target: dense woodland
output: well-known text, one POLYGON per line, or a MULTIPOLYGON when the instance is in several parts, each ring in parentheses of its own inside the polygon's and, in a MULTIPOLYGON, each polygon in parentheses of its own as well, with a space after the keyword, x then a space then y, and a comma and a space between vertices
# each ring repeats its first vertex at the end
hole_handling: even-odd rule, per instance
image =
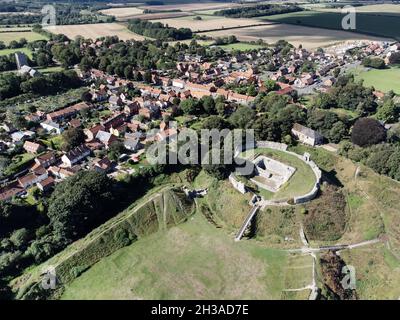
POLYGON ((133 19, 129 21, 128 29, 133 32, 144 36, 156 39, 165 41, 172 40, 182 40, 191 39, 193 35, 191 30, 188 28, 181 28, 177 29, 177 28, 170 27, 159 22, 152 23, 152 22, 139 19, 133 19))
POLYGON ((265 16, 279 14, 294 12, 302 11, 302 8, 292 4, 284 5, 268 4, 264 4, 266 5, 246 6, 221 10, 214 13, 216 15, 229 17, 234 18, 248 18, 265 16))

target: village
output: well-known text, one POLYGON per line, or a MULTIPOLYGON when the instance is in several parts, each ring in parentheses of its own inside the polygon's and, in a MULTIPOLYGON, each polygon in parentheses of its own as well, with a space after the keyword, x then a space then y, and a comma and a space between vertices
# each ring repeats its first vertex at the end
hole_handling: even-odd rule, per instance
MULTIPOLYGON (((240 105, 251 106, 260 92, 273 92, 278 95, 287 95, 292 103, 301 108, 306 108, 299 101, 299 96, 316 92, 328 92, 339 76, 333 70, 345 70, 359 65, 366 56, 382 57, 388 65, 398 60, 400 53, 400 44, 362 41, 345 46, 335 47, 331 50, 318 50, 311 52, 302 48, 293 48, 291 54, 284 57, 270 48, 227 56, 216 61, 205 61, 201 55, 182 55, 176 66, 176 77, 171 79, 165 71, 156 71, 138 76, 145 81, 125 80, 96 69, 86 71, 76 70, 79 76, 87 85, 88 90, 84 101, 50 112, 37 111, 21 115, 33 125, 31 130, 20 131, 7 121, 1 127, 3 132, 0 147, 1 152, 11 151, 17 148, 31 160, 28 166, 9 176, 3 178, 0 193, 0 200, 8 201, 17 196, 25 197, 29 188, 36 187, 43 193, 49 192, 57 183, 81 170, 95 170, 116 178, 120 175, 133 173, 138 164, 144 164, 146 146, 155 142, 169 139, 177 134, 180 129, 196 121, 196 116, 188 115, 174 127, 170 127, 169 121, 172 115, 177 113, 178 102, 188 99, 200 99, 208 95, 215 99, 219 97, 224 101, 226 113, 231 113, 240 105), (66 130, 82 130, 85 136, 83 143, 65 151, 55 147, 54 143, 66 130), (94 110, 101 115, 94 119, 90 116, 94 110)), ((324 139, 320 133, 296 123, 292 130, 292 135, 301 142, 312 146, 323 143, 324 139)), ((35 77, 38 73, 27 65, 23 54, 17 53, 16 58, 20 73, 35 77)), ((383 92, 375 91, 376 98, 383 97, 383 92)), ((101 44, 94 42, 90 45, 94 50, 101 44)))

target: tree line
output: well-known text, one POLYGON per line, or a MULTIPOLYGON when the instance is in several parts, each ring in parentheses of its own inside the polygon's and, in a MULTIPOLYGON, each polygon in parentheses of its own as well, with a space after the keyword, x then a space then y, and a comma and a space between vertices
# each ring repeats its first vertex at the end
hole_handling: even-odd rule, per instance
POLYGON ((291 4, 284 5, 268 4, 264 4, 266 5, 246 6, 240 7, 221 10, 214 13, 216 15, 229 17, 236 18, 248 18, 264 16, 279 14, 294 12, 303 11, 301 7, 291 4))

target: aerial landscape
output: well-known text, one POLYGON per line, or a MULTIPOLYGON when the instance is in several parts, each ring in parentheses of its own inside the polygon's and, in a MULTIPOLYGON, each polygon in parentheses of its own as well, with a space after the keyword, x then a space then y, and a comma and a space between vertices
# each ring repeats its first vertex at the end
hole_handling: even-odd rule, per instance
POLYGON ((0 0, 0 300, 154 300, 400 300, 400 3, 396 1, 254 0, 249 1, 227 0, 72 0, 0 0))

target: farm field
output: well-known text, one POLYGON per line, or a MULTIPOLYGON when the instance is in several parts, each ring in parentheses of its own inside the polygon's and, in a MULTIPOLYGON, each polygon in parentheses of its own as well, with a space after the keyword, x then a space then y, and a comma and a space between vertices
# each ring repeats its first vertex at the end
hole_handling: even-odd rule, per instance
POLYGON ((363 68, 359 68, 354 71, 355 76, 357 80, 363 80, 365 86, 373 86, 377 90, 384 92, 389 92, 387 91, 393 90, 395 93, 400 94, 400 66, 394 66, 390 68, 381 70, 373 69, 367 70, 363 68))
POLYGON ((204 11, 209 10, 213 10, 231 8, 240 6, 240 4, 227 3, 217 2, 198 2, 196 3, 190 3, 174 4, 155 6, 142 6, 140 7, 141 9, 158 10, 164 11, 169 10, 179 10, 187 12, 199 10, 204 11))
POLYGON ((32 58, 32 51, 27 48, 18 48, 16 49, 6 49, 0 50, 0 56, 8 55, 13 54, 17 52, 21 52, 25 54, 30 58, 32 58))
MULTIPOLYGON (((373 4, 371 5, 367 5, 356 7, 355 6, 357 14, 358 13, 370 13, 374 14, 391 15, 400 15, 400 5, 398 4, 373 4)), ((315 7, 314 11, 315 10, 320 11, 334 12, 341 13, 341 9, 339 8, 323 8, 315 7)))
POLYGON ((257 19, 240 19, 228 18, 216 16, 199 16, 202 17, 202 20, 195 20, 193 16, 183 17, 171 19, 152 20, 152 22, 160 22, 176 28, 190 28, 194 32, 228 28, 243 27, 251 25, 264 24, 262 23, 269 24, 268 22, 256 20, 257 19))
POLYGON ((167 12, 151 13, 143 14, 143 10, 138 8, 132 8, 117 8, 102 10, 101 13, 108 15, 115 16, 118 21, 127 21, 134 18, 139 18, 143 20, 162 19, 174 18, 184 16, 189 16, 193 14, 186 12, 167 12))
POLYGON ((117 35, 121 40, 144 40, 145 38, 128 30, 124 25, 117 23, 103 23, 99 24, 95 24, 73 25, 62 25, 47 27, 46 30, 57 34, 65 34, 68 38, 73 39, 77 36, 81 36, 87 38, 95 39, 100 37, 111 36, 117 35))
POLYGON ((124 18, 135 15, 139 15, 143 13, 143 10, 136 7, 124 7, 122 8, 116 8, 100 10, 99 12, 103 14, 108 15, 115 16, 116 18, 117 19, 124 18))
MULTIPOLYGON (((342 13, 314 11, 304 11, 292 13, 269 16, 261 19, 264 19, 270 21, 293 24, 299 26, 308 26, 322 28, 342 30, 341 22, 343 17, 342 13)), ((371 15, 367 14, 357 14, 356 29, 354 32, 368 34, 385 37, 392 38, 400 37, 398 30, 400 29, 400 17, 388 16, 380 16, 378 15, 373 17, 374 23, 371 25, 371 15)))
POLYGON ((7 46, 11 41, 15 40, 17 41, 23 38, 25 38, 28 42, 32 42, 38 40, 44 40, 48 39, 44 36, 40 34, 30 31, 26 32, 0 32, 0 41, 3 41, 7 46))
POLYGON ((61 299, 219 299, 279 299, 284 285, 285 278, 281 270, 287 263, 287 253, 272 249, 267 249, 252 242, 245 242, 235 243, 232 237, 210 224, 202 215, 196 214, 192 219, 181 225, 172 228, 165 232, 159 232, 142 239, 127 247, 121 249, 102 260, 67 286, 61 299))
MULTIPOLYGON (((252 27, 248 27, 234 30, 234 35, 241 41, 249 42, 261 39, 268 43, 274 43, 279 40, 284 39, 295 46, 299 46, 301 44, 308 49, 314 49, 331 45, 335 43, 340 43, 349 40, 360 40, 364 39, 375 40, 383 40, 384 38, 375 37, 338 30, 329 30, 321 28, 314 28, 302 26, 296 26, 288 24, 271 24, 271 25, 252 27)), ((220 31, 204 32, 205 35, 213 37, 222 37, 227 35, 227 31, 221 30, 220 31)))

